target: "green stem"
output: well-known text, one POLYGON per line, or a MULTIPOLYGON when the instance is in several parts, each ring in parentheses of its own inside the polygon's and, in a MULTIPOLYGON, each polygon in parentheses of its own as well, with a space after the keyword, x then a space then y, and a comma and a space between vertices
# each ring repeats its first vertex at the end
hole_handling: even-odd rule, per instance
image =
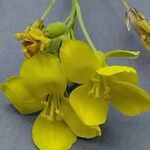
POLYGON ((122 3, 128 12, 129 8, 130 10, 130 7, 127 2, 129 0, 121 0, 122 3))
POLYGON ((64 22, 67 26, 69 30, 68 29, 69 33, 68 31, 69 38, 74 39, 75 39, 75 24, 76 14, 76 10, 74 0, 72 0, 72 8, 69 15, 65 21, 64 22))
POLYGON ((72 19, 75 14, 75 10, 76 12, 75 7, 73 0, 72 1, 72 7, 69 15, 64 22, 65 23, 67 24, 69 21, 70 23, 71 17, 72 19))
POLYGON ((46 18, 53 8, 57 0, 51 0, 49 4, 47 9, 45 11, 41 17, 42 21, 43 20, 46 18))
POLYGON ((2 84, 0 82, 0 90, 2 90, 2 84))
POLYGON ((78 0, 74 0, 75 7, 76 9, 77 15, 79 22, 80 25, 84 35, 90 46, 93 50, 95 52, 97 52, 96 48, 93 43, 88 33, 84 22, 82 17, 81 12, 80 6, 78 0))
POLYGON ((70 29, 70 26, 72 29, 75 23, 76 11, 74 3, 73 4, 72 9, 70 15, 69 14, 69 19, 67 25, 70 29))
POLYGON ((74 40, 76 39, 73 29, 71 29, 70 32, 71 39, 75 39, 74 40))

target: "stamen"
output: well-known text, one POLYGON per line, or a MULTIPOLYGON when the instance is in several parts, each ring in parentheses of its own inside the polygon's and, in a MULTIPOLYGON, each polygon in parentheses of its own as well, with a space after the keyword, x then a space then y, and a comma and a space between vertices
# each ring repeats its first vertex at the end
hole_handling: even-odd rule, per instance
POLYGON ((51 98, 51 103, 49 113, 47 116, 47 119, 53 122, 54 121, 54 117, 55 111, 54 113, 55 109, 55 97, 53 96, 52 100, 51 98))
POLYGON ((95 82, 99 82, 100 80, 99 75, 98 78, 94 77, 92 77, 92 81, 95 82))
POLYGON ((95 98, 100 98, 100 83, 97 83, 96 86, 95 98))
POLYGON ((50 95, 48 94, 45 100, 42 100, 41 103, 43 106, 43 107, 47 105, 48 105, 48 99, 50 95))
POLYGON ((62 121, 64 116, 63 113, 60 112, 60 110, 55 110, 55 113, 58 115, 56 117, 57 121, 62 121))
POLYGON ((146 38, 146 35, 141 35, 141 38, 144 40, 146 40, 147 36, 146 38))
POLYGON ((90 90, 88 94, 89 96, 93 96, 93 94, 95 98, 99 98, 100 96, 100 79, 99 75, 95 74, 95 75, 96 76, 92 77, 93 85, 92 89, 90 90))
POLYGON ((45 102, 45 106, 44 109, 41 114, 42 117, 46 118, 46 113, 48 109, 48 103, 45 102))
POLYGON ((104 99, 110 99, 111 98, 110 93, 111 88, 107 86, 105 88, 104 94, 103 92, 104 99))
POLYGON ((58 106, 56 110, 55 109, 56 117, 57 122, 58 121, 62 121, 64 117, 64 114, 59 110, 61 102, 64 101, 65 101, 65 100, 64 96, 57 95, 59 96, 57 103, 57 107, 58 106))
POLYGON ((92 89, 89 91, 88 96, 90 96, 94 95, 96 87, 96 84, 94 82, 92 89))
POLYGON ((111 86, 110 88, 108 80, 106 77, 102 77, 102 79, 104 86, 104 90, 103 95, 104 99, 107 99, 105 100, 110 99, 111 96, 110 95, 111 86))
POLYGON ((57 105, 56 109, 59 109, 61 102, 61 98, 59 94, 55 95, 57 96, 57 101, 56 105, 57 105))
POLYGON ((64 98, 58 94, 49 94, 45 101, 41 101, 41 102, 44 106, 44 108, 41 114, 41 116, 47 119, 52 122, 56 120, 60 121, 63 120, 63 115, 59 109, 60 107, 61 102, 64 98))

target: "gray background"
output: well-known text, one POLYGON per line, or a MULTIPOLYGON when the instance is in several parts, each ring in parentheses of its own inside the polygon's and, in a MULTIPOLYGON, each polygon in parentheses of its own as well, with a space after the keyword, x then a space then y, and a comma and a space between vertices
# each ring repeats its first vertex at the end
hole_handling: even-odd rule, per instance
MULTIPOLYGON (((124 16, 124 12, 119 0, 80 0, 85 22, 88 30, 97 48, 106 52, 112 49, 124 49, 139 50, 142 52, 141 57, 135 60, 121 59, 110 60, 110 64, 123 64, 135 66, 139 72, 141 79, 141 86, 150 92, 150 53, 143 48, 136 35, 133 31, 129 32, 126 29, 123 18, 124 16)), ((38 17, 39 17, 48 4, 48 0, 0 0, 0 82, 4 81, 8 77, 17 74, 21 63, 23 59, 23 56, 19 46, 19 42, 15 40, 14 35, 15 31, 21 31, 26 25, 30 23, 38 17)), ((95 139, 89 140, 78 139, 78 142, 73 146, 73 150, 145 150, 150 150, 150 113, 146 113, 138 117, 130 118, 123 116, 112 107, 109 114, 108 120, 102 129, 103 131, 103 136, 95 139)), ((0 93, 0 150, 35 150, 36 148, 32 142, 31 133, 31 129, 36 115, 21 116, 9 103, 2 93, 0 93)), ((71 5, 71 0, 58 0, 57 6, 47 20, 47 22, 53 21, 57 19, 63 19, 69 12, 71 5)), ((145 13, 146 17, 150 20, 150 0, 131 0, 130 4, 145 13)), ((78 36, 82 39, 84 39, 78 24, 77 26, 78 36)))

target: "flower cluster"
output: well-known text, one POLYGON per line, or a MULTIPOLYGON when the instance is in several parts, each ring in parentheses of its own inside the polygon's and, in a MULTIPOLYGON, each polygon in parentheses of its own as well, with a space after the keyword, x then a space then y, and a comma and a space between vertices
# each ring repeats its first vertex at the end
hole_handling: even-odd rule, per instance
MULTIPOLYGON (((106 122, 110 103, 119 111, 126 116, 135 116, 150 110, 150 96, 148 93, 138 86, 139 79, 137 71, 132 67, 117 65, 112 66, 108 65, 107 60, 114 57, 122 57, 135 58, 139 56, 139 52, 120 50, 114 50, 105 54, 101 51, 98 51, 94 48, 89 36, 85 33, 88 43, 87 43, 76 38, 74 26, 76 13, 77 14, 80 22, 82 22, 81 27, 83 30, 84 26, 82 21, 79 4, 77 0, 74 0, 73 7, 69 16, 65 22, 55 22, 45 27, 42 19, 39 19, 29 26, 22 33, 16 33, 16 38, 22 41, 22 50, 26 57, 22 64, 18 75, 11 77, 4 82, 0 84, 0 88, 4 94, 18 111, 22 114, 30 114, 36 112, 40 112, 33 125, 32 134, 33 140, 36 146, 41 150, 67 150, 71 148, 72 144, 76 141, 77 137, 86 138, 91 138, 102 135, 100 126, 106 122)), ((84 33, 87 31, 84 28, 84 33)))

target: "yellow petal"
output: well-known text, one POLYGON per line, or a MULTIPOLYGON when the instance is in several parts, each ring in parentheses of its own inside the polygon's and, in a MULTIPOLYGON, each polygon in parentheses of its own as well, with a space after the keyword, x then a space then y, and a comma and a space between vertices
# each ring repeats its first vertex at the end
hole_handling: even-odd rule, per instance
POLYGON ((64 92, 66 88, 67 82, 67 81, 62 71, 61 70, 59 59, 55 56, 51 54, 48 54, 43 52, 39 52, 32 57, 33 58, 27 59, 25 60, 22 65, 20 71, 20 75, 23 79, 29 83, 41 88, 42 89, 46 89, 48 93, 49 92, 64 92))
POLYGON ((4 83, 2 85, 2 89, 4 93, 4 94, 14 106, 20 113, 25 114, 29 114, 35 112, 36 112, 42 109, 42 106, 40 102, 42 100, 37 98, 38 97, 33 97, 33 95, 28 91, 27 87, 23 84, 22 80, 18 77, 13 77, 9 79, 4 83))
POLYGON ((138 75, 135 69, 130 67, 124 66, 107 66, 109 67, 104 67, 97 70, 97 73, 101 76, 108 77, 110 77, 108 78, 113 77, 114 80, 129 82, 137 84, 138 80, 138 75))
POLYGON ((76 140, 76 136, 69 128, 64 122, 50 122, 50 121, 45 119, 39 115, 35 122, 33 126, 32 133, 33 140, 36 146, 41 150, 66 150, 70 149, 72 145, 76 140))
POLYGON ((112 83, 112 96, 111 101, 114 106, 122 113, 125 115, 130 116, 134 116, 150 110, 150 95, 144 91, 144 90, 133 84, 125 82, 116 82, 116 81, 112 83))
POLYGON ((95 72, 99 67, 103 63, 104 63, 102 59, 98 60, 92 50, 86 43, 82 41, 73 40, 69 40, 64 42, 63 43, 60 50, 60 57, 63 69, 66 74, 67 78, 71 81, 78 83, 84 83, 91 79, 91 78, 95 72))
POLYGON ((101 131, 99 127, 97 126, 89 126, 83 123, 76 113, 75 112, 71 106, 69 101, 68 100, 64 101, 61 105, 61 110, 63 114, 63 118, 65 121, 76 135, 83 138, 93 138, 93 137, 101 135, 101 131))
POLYGON ((89 91, 90 92, 92 88, 92 84, 88 83, 90 84, 86 84, 77 88, 71 93, 70 98, 70 102, 73 108, 77 114, 85 124, 90 125, 94 125, 103 124, 106 120, 106 119, 108 112, 108 101, 104 100, 103 97, 102 91, 100 89, 100 97, 96 99, 94 95, 89 95, 89 91))

